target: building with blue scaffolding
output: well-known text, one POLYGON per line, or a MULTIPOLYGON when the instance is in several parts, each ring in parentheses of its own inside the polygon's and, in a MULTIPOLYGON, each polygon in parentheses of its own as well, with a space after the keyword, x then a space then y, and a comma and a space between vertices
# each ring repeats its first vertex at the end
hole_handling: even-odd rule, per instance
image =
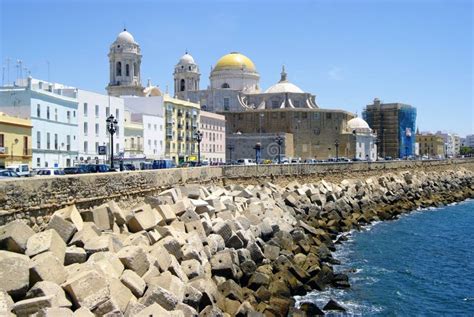
POLYGON ((378 156, 384 158, 404 158, 416 155, 415 154, 416 135, 415 130, 417 113, 416 108, 410 105, 401 103, 382 103, 377 97, 371 105, 367 105, 363 112, 363 118, 377 134, 377 140, 378 156))

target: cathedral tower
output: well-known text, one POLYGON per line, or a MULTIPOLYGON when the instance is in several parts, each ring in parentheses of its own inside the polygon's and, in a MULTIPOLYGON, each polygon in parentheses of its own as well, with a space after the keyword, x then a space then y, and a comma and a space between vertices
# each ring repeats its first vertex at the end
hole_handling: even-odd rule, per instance
POLYGON ((109 95, 116 96, 124 96, 128 95, 139 96, 143 96, 143 88, 141 84, 140 68, 142 55, 141 54, 140 46, 135 41, 132 35, 124 29, 117 37, 117 38, 112 44, 108 55, 110 68, 110 82, 106 88, 109 95))
POLYGON ((178 63, 175 67, 174 76, 174 93, 177 98, 185 100, 188 98, 186 93, 189 91, 195 91, 199 90, 200 75, 198 66, 195 62, 192 56, 186 52, 180 59, 178 63))

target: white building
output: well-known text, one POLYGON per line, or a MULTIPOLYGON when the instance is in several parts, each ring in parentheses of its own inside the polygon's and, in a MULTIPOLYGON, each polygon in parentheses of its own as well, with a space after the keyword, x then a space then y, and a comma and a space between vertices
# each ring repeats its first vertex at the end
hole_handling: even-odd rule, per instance
POLYGON ((225 132, 225 116, 205 111, 200 111, 200 131, 202 132, 201 153, 202 160, 208 160, 210 164, 215 163, 221 163, 225 162, 226 149, 225 132))
MULTIPOLYGON (((165 124, 164 117, 164 104, 162 96, 151 96, 149 97, 123 97, 126 110, 130 112, 130 123, 141 123, 143 127, 143 131, 142 140, 136 144, 143 144, 143 153, 147 159, 160 159, 165 157, 165 147, 164 128, 165 124)), ((129 141, 131 146, 131 138, 129 141)), ((133 136, 129 135, 132 137, 137 138, 133 136)))
POLYGON ((435 134, 442 137, 445 145, 444 146, 444 150, 446 156, 451 157, 458 155, 460 151, 460 145, 459 136, 449 133, 444 133, 440 131, 439 131, 435 134))
POLYGON ((23 80, 13 87, 0 87, 0 111, 19 117, 31 119, 33 127, 32 133, 33 149, 33 168, 48 167, 59 167, 72 166, 78 155, 77 141, 78 135, 78 109, 77 90, 69 88, 64 90, 65 86, 30 78, 23 80))
POLYGON ((354 137, 355 145, 355 149, 354 158, 362 160, 373 161, 377 161, 377 155, 376 134, 373 133, 372 130, 366 121, 361 118, 357 117, 352 119, 347 122, 347 131, 351 133, 354 137))
POLYGON ((118 122, 116 132, 113 137, 114 157, 115 157, 124 151, 124 103, 123 99, 80 89, 77 90, 78 108, 78 117, 79 127, 78 140, 79 162, 91 162, 102 161, 106 162, 106 156, 97 154, 99 145, 105 145, 109 154, 110 151, 110 135, 107 129, 106 119, 112 114, 118 122))
POLYGON ((463 146, 467 147, 474 148, 474 134, 470 134, 472 135, 467 135, 465 138, 464 143, 463 141, 463 146))

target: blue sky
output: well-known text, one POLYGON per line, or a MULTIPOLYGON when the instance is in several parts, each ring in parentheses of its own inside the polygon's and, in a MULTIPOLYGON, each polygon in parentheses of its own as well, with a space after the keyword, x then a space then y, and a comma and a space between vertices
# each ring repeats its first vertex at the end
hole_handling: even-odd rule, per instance
MULTIPOLYGON (((202 75, 201 88, 207 87, 210 67, 223 55, 232 51, 239 51, 253 60, 261 76, 261 85, 264 89, 279 80, 281 65, 285 63, 289 79, 304 90, 315 94, 319 105, 324 108, 337 108, 359 113, 375 96, 386 102, 403 102, 417 107, 419 130, 446 130, 464 135, 474 133, 473 76, 473 2, 469 0, 437 0, 305 1, 301 0, 271 1, 203 1, 24 1, 0 0, 1 39, 0 46, 2 64, 6 65, 5 59, 20 60, 30 69, 33 77, 47 79, 47 60, 50 64, 50 80, 103 93, 108 81, 108 48, 125 24, 141 47, 143 56, 142 67, 143 85, 149 78, 164 90, 169 86, 172 93, 172 71, 180 56, 188 49, 200 66, 202 75)), ((15 77, 16 69, 10 62, 10 81, 15 77)))

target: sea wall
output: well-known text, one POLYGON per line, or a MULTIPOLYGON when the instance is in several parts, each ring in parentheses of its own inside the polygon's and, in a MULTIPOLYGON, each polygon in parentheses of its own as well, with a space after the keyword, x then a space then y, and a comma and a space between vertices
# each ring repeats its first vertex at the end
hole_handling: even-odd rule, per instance
POLYGON ((0 276, 15 276, 1 281, 0 296, 7 309, 19 315, 59 313, 64 316, 81 308, 82 314, 144 316, 151 314, 178 316, 285 316, 290 313, 305 316, 321 315, 324 311, 345 309, 333 301, 324 307, 304 303, 299 311, 294 308, 293 296, 330 287, 350 288, 347 275, 333 272, 335 244, 343 239, 339 234, 375 221, 392 219, 403 213, 422 207, 437 206, 474 197, 473 172, 465 169, 427 172, 415 170, 347 180, 335 183, 322 180, 310 183, 292 182, 283 187, 269 182, 258 185, 209 185, 187 184, 146 196, 144 204, 132 205, 111 200, 101 206, 80 211, 73 205, 57 211, 44 224, 32 223, 33 230, 26 225, 29 220, 11 222, 0 229, 0 268, 0 276))
POLYGON ((283 186, 295 180, 301 182, 314 182, 321 179, 338 182, 345 178, 368 177, 374 175, 382 175, 389 171, 412 170, 425 170, 423 171, 466 168, 474 171, 474 160, 450 160, 446 161, 400 161, 365 163, 307 164, 209 167, 172 169, 64 176, 60 177, 44 177, 26 178, 0 181, 0 225, 7 223, 15 219, 29 219, 42 222, 44 217, 50 215, 54 210, 74 203, 80 210, 99 205, 108 199, 114 199, 130 202, 143 200, 145 196, 157 193, 171 187, 185 184, 198 183, 202 184, 211 183, 224 185, 231 184, 257 184, 269 181, 283 186))

